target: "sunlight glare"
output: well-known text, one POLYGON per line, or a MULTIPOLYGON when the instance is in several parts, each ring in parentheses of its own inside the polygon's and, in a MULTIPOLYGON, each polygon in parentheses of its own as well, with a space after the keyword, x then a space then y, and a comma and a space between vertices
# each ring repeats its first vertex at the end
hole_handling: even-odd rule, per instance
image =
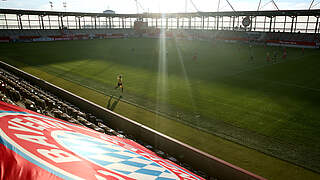
POLYGON ((167 94, 167 81, 168 77, 167 68, 167 57, 166 40, 165 29, 160 29, 159 52, 158 67, 158 71, 157 90, 157 111, 164 110, 163 108, 165 108, 164 103, 163 103, 166 98, 167 94))

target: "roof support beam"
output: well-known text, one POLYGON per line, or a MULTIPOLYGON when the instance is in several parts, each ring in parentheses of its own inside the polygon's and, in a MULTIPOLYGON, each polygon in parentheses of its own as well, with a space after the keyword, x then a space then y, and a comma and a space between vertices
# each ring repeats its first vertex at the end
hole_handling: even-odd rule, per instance
POLYGON ((259 0, 259 4, 257 10, 258 12, 260 10, 261 0, 259 0))
POLYGON ((275 6, 278 11, 280 10, 277 5, 274 1, 275 0, 272 0, 273 5, 275 6))
POLYGON ((309 10, 312 8, 314 1, 315 0, 312 0, 311 4, 310 2, 309 10))
MULTIPOLYGON (((0 9, 0 14, 13 14, 15 15, 19 14, 24 15, 43 15, 48 16, 46 15, 55 16, 72 16, 93 17, 97 16, 102 17, 117 17, 122 18, 120 17, 135 18, 161 18, 162 14, 158 13, 134 14, 114 14, 92 13, 68 12, 44 11, 23 10, 5 9, 0 9)), ((237 11, 235 16, 320 16, 320 9, 309 9, 311 10, 305 9, 307 10, 285 10, 273 11, 275 10, 269 11, 237 11)), ((221 12, 219 8, 219 12, 205 12, 183 13, 167 13, 163 16, 170 17, 183 17, 187 18, 192 17, 198 17, 203 16, 207 17, 222 16, 234 16, 236 12, 229 11, 221 12)), ((261 10, 263 7, 261 2, 259 10, 261 10)), ((318 3, 313 2, 313 7, 318 3)), ((271 1, 268 2, 271 3, 271 1)))

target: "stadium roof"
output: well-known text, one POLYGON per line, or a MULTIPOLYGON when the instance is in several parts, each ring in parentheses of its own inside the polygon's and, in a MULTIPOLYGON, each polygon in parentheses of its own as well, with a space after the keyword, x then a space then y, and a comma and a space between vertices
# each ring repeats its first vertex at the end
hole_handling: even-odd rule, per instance
POLYGON ((69 12, 47 11, 41 11, 27 10, 5 9, 0 9, 0 14, 10 14, 33 15, 40 15, 47 16, 45 15, 68 16, 86 16, 109 17, 130 17, 135 18, 140 17, 144 18, 151 17, 185 17, 208 16, 320 16, 320 9, 302 10, 291 10, 257 11, 239 11, 233 12, 235 11, 212 12, 205 12, 183 13, 154 13, 132 14, 112 14, 96 13, 74 12, 69 12))
POLYGON ((169 0, 137 0, 138 4, 138 9, 136 9, 137 4, 135 0, 123 0, 119 1, 105 0, 92 0, 88 1, 82 0, 49 0, 51 1, 35 0, 22 1, 20 0, 9 0, 3 1, 0 0, 0 9, 20 9, 46 11, 60 11, 83 12, 90 12, 94 13, 98 12, 102 12, 107 9, 114 10, 120 14, 128 14, 140 12, 166 13, 187 12, 194 12, 231 11, 233 8, 237 11, 256 11, 257 9, 265 11, 270 10, 274 10, 278 8, 282 10, 288 9, 292 10, 307 9, 316 9, 320 7, 320 0, 247 0, 173 0, 175 1, 169 0))

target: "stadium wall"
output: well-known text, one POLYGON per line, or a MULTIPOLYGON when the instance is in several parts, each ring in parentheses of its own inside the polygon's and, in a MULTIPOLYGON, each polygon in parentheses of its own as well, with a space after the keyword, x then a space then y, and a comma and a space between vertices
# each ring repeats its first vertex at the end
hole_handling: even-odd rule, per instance
POLYGON ((264 44, 272 46, 280 46, 304 48, 319 48, 320 40, 320 35, 318 34, 303 33, 299 34, 285 33, 273 32, 269 33, 265 32, 245 32, 233 31, 211 30, 181 30, 175 29, 167 30, 163 29, 151 28, 142 34, 136 33, 134 29, 84 29, 44 30, 0 30, 0 42, 34 42, 45 41, 68 40, 104 39, 135 37, 154 38, 159 38, 161 30, 165 32, 165 38, 170 39, 174 38, 181 39, 193 40, 216 41, 231 42, 252 43, 250 42, 264 44))
POLYGON ((98 39, 102 39, 123 38, 133 36, 134 31, 129 29, 111 29, 113 30, 105 29, 101 29, 97 30, 91 29, 84 29, 82 30, 0 30, 0 42, 33 42, 46 41, 69 40, 75 40, 98 39))
MULTIPOLYGON (((165 37, 169 39, 173 38, 182 39, 194 40, 215 41, 222 41, 228 43, 237 43, 235 42, 243 43, 247 43, 264 44, 272 46, 281 46, 303 48, 319 48, 320 40, 320 35, 316 34, 300 33, 302 34, 282 33, 274 32, 270 33, 262 32, 246 32, 232 31, 210 30, 165 30, 165 37)), ((160 38, 160 29, 153 29, 144 33, 143 37, 150 38, 160 38)))
POLYGON ((23 78, 48 91, 55 92, 65 99, 73 104, 77 104, 77 106, 90 112, 97 115, 98 118, 104 119, 111 128, 124 130, 128 134, 140 139, 147 143, 172 155, 179 158, 179 161, 187 163, 196 169, 203 171, 212 177, 217 177, 218 179, 261 180, 265 180, 263 178, 233 165, 215 157, 201 151, 156 131, 111 111, 86 100, 67 91, 45 81, 20 70, 12 66, 0 61, 0 66, 5 69, 23 78))

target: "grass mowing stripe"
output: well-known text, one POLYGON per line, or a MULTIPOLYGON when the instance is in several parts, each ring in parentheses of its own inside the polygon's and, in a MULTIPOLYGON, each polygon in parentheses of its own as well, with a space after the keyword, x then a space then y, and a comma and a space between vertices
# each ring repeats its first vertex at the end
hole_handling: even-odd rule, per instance
POLYGON ((252 79, 260 81, 268 82, 273 83, 278 85, 287 86, 293 87, 295 88, 299 88, 307 90, 320 92, 320 89, 312 88, 299 85, 285 82, 278 81, 268 80, 258 78, 250 77, 239 77, 237 78, 248 79, 252 79))
POLYGON ((262 69, 267 67, 272 66, 279 64, 286 63, 289 61, 287 60, 292 61, 297 61, 301 60, 300 61, 305 58, 310 57, 317 55, 316 52, 311 53, 313 54, 304 55, 299 57, 295 57, 293 58, 280 61, 279 61, 275 63, 270 63, 263 65, 252 68, 251 68, 244 70, 234 73, 231 74, 224 77, 229 77, 238 75, 243 73, 247 73, 248 72, 257 70, 262 69))

